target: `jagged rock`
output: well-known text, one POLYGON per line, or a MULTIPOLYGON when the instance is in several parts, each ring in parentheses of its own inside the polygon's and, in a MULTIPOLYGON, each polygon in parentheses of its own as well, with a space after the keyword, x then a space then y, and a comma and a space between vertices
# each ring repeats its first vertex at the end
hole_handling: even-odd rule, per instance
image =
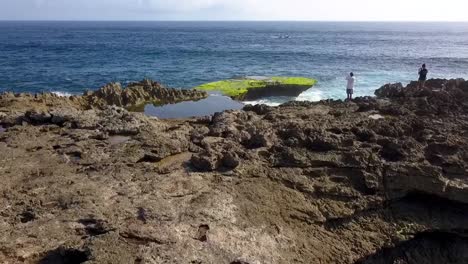
POLYGON ((308 148, 315 151, 329 151, 337 149, 340 147, 340 142, 336 139, 335 139, 328 137, 315 137, 310 139, 310 142, 308 148))
POLYGON ((218 157, 219 156, 204 152, 206 153, 196 154, 192 156, 191 161, 192 165, 197 169, 203 171, 212 171, 216 170, 219 166, 219 162, 218 157))
MULTIPOLYGON (((0 95, 0 124, 9 128, 0 132, 0 204, 2 208, 0 230, 7 235, 0 239, 0 263, 29 263, 79 261, 93 263, 289 263, 393 263, 402 260, 413 263, 464 263, 468 211, 468 82, 458 80, 428 80, 426 88, 421 90, 411 82, 407 87, 387 85, 381 89, 377 98, 357 98, 352 102, 329 100, 318 102, 291 102, 278 107, 250 106, 241 111, 227 111, 197 120, 166 120, 152 119, 116 106, 108 106, 104 99, 121 104, 138 101, 146 88, 138 88, 130 95, 118 86, 109 86, 95 102, 100 107, 92 107, 80 97, 65 99, 44 94, 0 95)), ((156 86, 147 82, 136 87, 156 86)), ((88 92, 84 97, 92 97, 95 92, 88 92)), ((163 96, 178 97, 169 92, 163 96)))
POLYGON ((258 104, 256 105, 247 105, 242 109, 245 111, 250 111, 255 112, 255 113, 260 115, 264 115, 271 111, 272 109, 273 108, 267 105, 262 104, 258 104))
POLYGON ((207 93, 202 91, 192 90, 179 90, 167 88, 156 82, 149 80, 143 80, 145 81, 129 84, 124 90, 119 83, 111 83, 92 93, 84 93, 83 98, 91 108, 94 106, 103 107, 107 105, 113 105, 121 107, 137 107, 143 104, 148 103, 167 104, 182 101, 203 99, 207 97, 207 93))
MULTIPOLYGON (((52 93, 27 94, 23 93, 15 94, 8 92, 0 94, 0 107, 7 107, 11 111, 17 109, 26 110, 32 110, 38 113, 58 108, 63 109, 72 108, 80 110, 87 110, 95 108, 102 109, 112 105, 138 111, 142 111, 145 104, 154 103, 163 105, 183 101, 199 100, 208 97, 207 93, 203 91, 166 88, 159 83, 149 80, 145 80, 140 82, 129 84, 125 89, 118 83, 110 83, 95 91, 86 91, 80 96, 75 95, 67 97, 62 97, 52 93)), ((39 122, 44 122, 40 119, 39 122)))

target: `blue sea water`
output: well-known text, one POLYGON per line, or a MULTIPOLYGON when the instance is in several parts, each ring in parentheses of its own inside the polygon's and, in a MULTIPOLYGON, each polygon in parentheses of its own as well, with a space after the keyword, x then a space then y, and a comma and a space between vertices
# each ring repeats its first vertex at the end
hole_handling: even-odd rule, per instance
MULTIPOLYGON (((374 90, 389 82, 408 82, 417 78, 417 70, 423 62, 428 65, 430 78, 468 77, 468 23, 419 23, 349 22, 5 22, 0 22, 0 91, 10 90, 20 92, 53 91, 67 93, 80 93, 87 89, 96 89, 108 82, 117 81, 124 84, 146 78, 152 78, 172 87, 187 89, 206 82, 246 75, 264 76, 275 75, 316 77, 319 82, 317 86, 299 96, 298 100, 316 100, 330 98, 344 98, 345 75, 352 70, 357 76, 356 95, 372 95, 374 90)), ((279 103, 292 98, 274 98, 263 101, 269 103, 279 103)))

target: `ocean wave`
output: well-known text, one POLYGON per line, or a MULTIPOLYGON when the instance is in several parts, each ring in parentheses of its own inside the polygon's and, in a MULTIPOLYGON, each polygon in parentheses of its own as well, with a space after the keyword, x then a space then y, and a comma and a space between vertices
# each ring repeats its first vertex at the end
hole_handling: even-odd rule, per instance
POLYGON ((58 91, 51 91, 51 93, 61 97, 68 97, 74 95, 70 93, 69 92, 59 91, 58 91))
POLYGON ((259 99, 261 100, 249 101, 243 101, 244 104, 249 105, 253 105, 264 104, 270 106, 278 106, 285 102, 280 102, 272 100, 266 99, 259 99))
POLYGON ((319 101, 323 99, 324 98, 323 93, 321 90, 311 89, 299 95, 295 100, 298 101, 319 101))

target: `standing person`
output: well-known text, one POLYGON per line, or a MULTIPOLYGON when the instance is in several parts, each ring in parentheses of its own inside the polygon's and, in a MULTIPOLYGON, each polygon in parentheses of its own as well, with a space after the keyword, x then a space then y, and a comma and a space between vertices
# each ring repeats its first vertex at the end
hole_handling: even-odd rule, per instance
POLYGON ((352 98, 354 91, 354 87, 356 79, 353 72, 352 72, 346 77, 347 83, 346 91, 347 95, 347 100, 352 100, 352 98))
POLYGON ((420 68, 418 72, 419 76, 418 83, 419 81, 419 88, 424 88, 427 77, 428 71, 425 64, 423 64, 421 68, 420 68))

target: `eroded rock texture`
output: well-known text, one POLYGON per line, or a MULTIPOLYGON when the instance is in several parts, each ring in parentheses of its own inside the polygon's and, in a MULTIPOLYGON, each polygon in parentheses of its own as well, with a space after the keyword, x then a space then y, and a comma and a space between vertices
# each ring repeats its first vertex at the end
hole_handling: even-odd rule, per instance
POLYGON ((242 111, 230 111, 216 114, 211 119, 156 120, 115 107, 105 107, 101 110, 85 110, 60 106, 39 110, 43 104, 11 109, 0 98, 1 122, 7 129, 0 133, 0 209, 0 262, 9 263, 316 263, 467 263, 468 197, 468 82, 460 80, 429 80, 425 89, 388 84, 377 91, 378 98, 357 98, 354 102, 324 101, 316 103, 292 102, 279 107, 249 106, 242 111))
POLYGON ((151 80, 144 80, 140 82, 130 84, 124 88, 118 83, 110 83, 95 91, 88 91, 80 96, 73 96, 65 97, 50 93, 32 94, 23 93, 19 94, 15 94, 11 92, 0 94, 0 107, 6 108, 10 111, 23 111, 24 109, 33 108, 38 111, 46 112, 52 109, 60 108, 68 112, 70 108, 83 110, 96 109, 103 109, 109 106, 115 106, 127 108, 133 110, 141 110, 147 103, 160 104, 170 104, 185 101, 199 100, 208 97, 207 93, 203 91, 176 89, 168 88, 158 83, 151 80))
POLYGON ((146 103, 165 104, 191 100, 198 100, 207 97, 207 93, 202 91, 177 89, 173 89, 167 88, 156 82, 149 80, 143 80, 145 81, 129 84, 124 90, 119 83, 112 83, 105 86, 95 92, 88 93, 83 96, 83 98, 88 106, 97 106, 101 108, 110 105, 133 108, 132 107, 144 105, 146 103))

